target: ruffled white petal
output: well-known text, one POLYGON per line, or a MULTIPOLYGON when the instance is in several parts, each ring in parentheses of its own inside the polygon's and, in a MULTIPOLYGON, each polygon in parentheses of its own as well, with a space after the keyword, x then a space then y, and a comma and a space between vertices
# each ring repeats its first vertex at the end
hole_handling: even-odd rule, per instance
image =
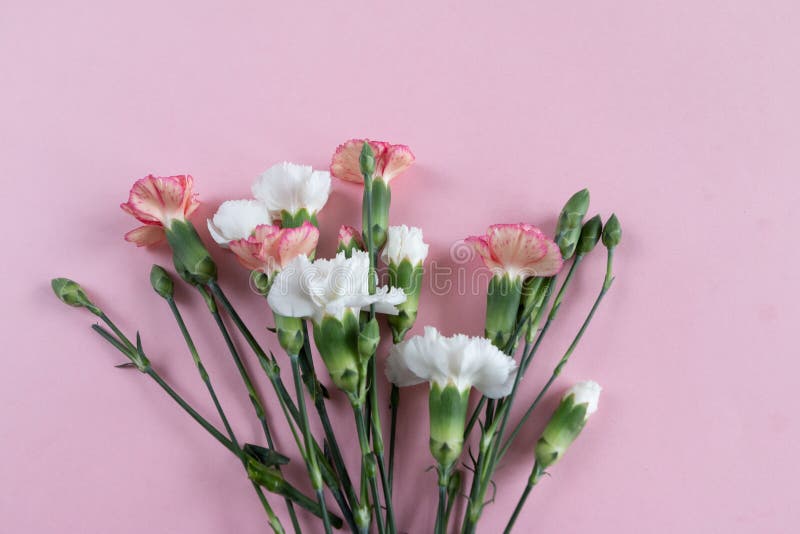
POLYGON ((341 319, 348 308, 357 311, 375 304, 376 312, 393 314, 397 313, 396 305, 405 301, 406 297, 402 290, 388 287, 379 288, 374 295, 369 295, 369 258, 367 252, 355 251, 349 259, 342 252, 331 260, 322 259, 311 262, 305 257, 298 257, 282 270, 274 281, 268 297, 269 304, 277 314, 295 317, 308 317, 319 323, 326 314, 341 319))
POLYGON ((207 221, 208 230, 212 237, 219 245, 226 247, 230 241, 249 238, 257 226, 272 224, 266 205, 257 200, 247 199, 245 200, 230 200, 222 203, 212 218, 207 221))
POLYGON ((387 231, 387 241, 382 253, 382 259, 385 264, 393 263, 397 265, 405 258, 413 265, 421 264, 426 259, 429 249, 429 245, 423 242, 423 238, 422 229, 415 227, 409 227, 405 225, 398 226, 390 226, 387 231))
POLYGON ((436 383, 443 387, 451 383, 463 392, 474 386, 489 398, 498 398, 508 395, 512 389, 516 364, 514 360, 499 350, 488 340, 484 338, 459 335, 444 337, 434 327, 425 327, 424 336, 415 336, 404 342, 394 346, 387 362, 387 378, 398 386, 411 385, 425 381, 436 383))
POLYGON ((564 399, 570 395, 574 395, 574 404, 587 404, 586 415, 587 419, 592 414, 598 410, 599 400, 602 388, 597 382, 591 381, 583 381, 573 385, 564 395, 564 399))
POLYGON ((329 195, 331 186, 330 173, 326 171, 314 171, 311 166, 300 165, 288 162, 284 162, 272 166, 258 177, 252 187, 253 196, 265 203, 273 218, 280 218, 281 211, 286 211, 293 214, 304 208, 311 213, 319 212, 326 203, 329 195))

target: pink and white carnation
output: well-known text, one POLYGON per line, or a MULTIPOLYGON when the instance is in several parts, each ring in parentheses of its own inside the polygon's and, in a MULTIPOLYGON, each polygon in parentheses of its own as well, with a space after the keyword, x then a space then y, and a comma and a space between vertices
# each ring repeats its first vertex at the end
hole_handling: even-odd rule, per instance
POLYGON ((304 222, 301 226, 293 228, 282 228, 271 225, 258 225, 249 237, 232 241, 228 244, 230 249, 245 268, 271 275, 282 269, 299 256, 306 257, 314 251, 317 245, 319 237, 319 230, 309 222, 304 222))
POLYGON ((338 248, 353 248, 364 249, 365 247, 359 231, 354 227, 346 225, 341 225, 338 234, 338 248))
POLYGON ((542 277, 553 276, 559 272, 563 263, 559 247, 540 230, 533 225, 522 223, 515 224, 498 224, 490 226, 485 235, 468 237, 465 242, 469 243, 494 275, 507 274, 513 278, 542 277))
POLYGON ((196 210, 200 203, 196 199, 196 194, 192 191, 193 185, 193 178, 188 175, 180 175, 165 177, 158 177, 150 175, 136 181, 130 191, 128 201, 119 206, 125 211, 133 216, 144 225, 125 234, 125 240, 140 246, 149 246, 162 241, 166 238, 164 229, 169 227, 174 220, 184 221, 196 210))
POLYGON ((360 156, 363 144, 367 141, 374 152, 375 168, 375 177, 381 177, 387 184, 394 178, 402 173, 414 163, 415 158, 409 147, 405 145, 396 145, 380 141, 373 141, 365 139, 352 139, 337 147, 333 156, 330 171, 331 175, 343 180, 359 183, 363 183, 363 177, 360 166, 360 156))

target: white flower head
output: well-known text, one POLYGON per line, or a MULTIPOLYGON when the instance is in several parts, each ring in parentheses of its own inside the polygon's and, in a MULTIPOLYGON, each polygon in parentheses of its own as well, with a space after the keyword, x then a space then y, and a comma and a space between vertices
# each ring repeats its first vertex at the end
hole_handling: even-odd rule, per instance
POLYGON ((314 171, 311 166, 301 165, 287 162, 283 162, 272 166, 258 177, 252 187, 253 196, 266 204, 270 214, 273 218, 280 218, 282 210, 294 214, 305 208, 311 215, 317 212, 326 204, 330 192, 331 184, 330 173, 326 171, 314 171))
POLYGON ((250 237, 258 225, 271 225, 271 218, 265 204, 258 200, 247 199, 243 200, 230 200, 222 203, 212 218, 207 220, 208 229, 212 237, 219 245, 226 247, 232 241, 250 237))
POLYGON ((386 286, 376 289, 375 294, 369 295, 369 284, 370 268, 368 252, 354 251, 349 259, 343 252, 338 254, 332 259, 320 259, 312 262, 305 256, 299 256, 287 265, 277 276, 268 295, 268 302, 274 312, 284 316, 310 318, 319 324, 324 316, 329 315, 341 320, 347 310, 351 310, 356 313, 374 303, 376 312, 395 315, 399 312, 395 306, 407 300, 403 290, 386 286))
POLYGON ((503 353, 486 338, 468 336, 460 334, 449 337, 442 336, 435 327, 426 326, 423 336, 415 336, 408 340, 394 346, 387 362, 386 373, 389 380, 398 386, 408 386, 428 381, 443 387, 453 383, 461 392, 474 386, 489 398, 500 398, 509 394, 513 386, 516 367, 514 359, 503 353))
POLYGON ((598 410, 599 399, 602 389, 598 383, 593 381, 582 381, 574 385, 565 393, 563 399, 574 394, 574 405, 582 404, 586 404, 586 419, 598 410))
POLYGON ((387 241, 382 253, 382 259, 384 263, 388 265, 392 263, 399 265, 402 260, 406 259, 413 265, 417 265, 422 263, 428 255, 429 245, 424 242, 421 228, 402 226, 389 226, 387 233, 387 241))

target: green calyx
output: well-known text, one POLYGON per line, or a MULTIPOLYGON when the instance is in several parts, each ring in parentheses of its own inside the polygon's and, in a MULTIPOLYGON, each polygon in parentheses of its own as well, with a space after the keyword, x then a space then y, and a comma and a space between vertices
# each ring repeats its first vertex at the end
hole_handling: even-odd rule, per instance
POLYGON ((602 240, 604 245, 609 249, 611 249, 617 246, 621 240, 622 231, 620 223, 616 215, 613 213, 604 226, 602 233, 602 240))
POLYGON ((318 228, 318 222, 316 212, 310 213, 306 208, 302 208, 293 214, 285 210, 281 211, 281 218, 280 222, 282 228, 293 228, 300 227, 305 222, 309 222, 318 228))
MULTIPOLYGON (((374 246, 376 250, 380 249, 385 244, 387 236, 387 231, 389 223, 389 210, 391 199, 391 191, 388 183, 384 181, 381 177, 376 177, 372 180, 371 189, 372 221, 372 237, 374 246)), ((367 235, 370 230, 367 223, 368 219, 367 212, 369 205, 365 201, 362 205, 362 228, 365 242, 367 242, 367 235)))
POLYGON ((166 230, 167 239, 173 253, 173 261, 178 272, 186 281, 194 285, 204 285, 216 279, 217 275, 216 266, 208 251, 203 244, 193 225, 188 221, 174 220, 166 230))
POLYGON ((390 286, 402 289, 407 297, 406 301, 396 306, 398 310, 398 315, 388 315, 387 320, 392 332, 395 343, 401 342, 407 331, 413 327, 418 313, 419 301, 424 270, 421 262, 413 266, 409 260, 405 259, 398 265, 391 261, 389 267, 389 282, 390 286))
POLYGON ((429 397, 430 431, 430 450, 433 456, 441 467, 448 468, 454 464, 460 456, 463 446, 464 430, 468 405, 469 389, 461 392, 453 383, 443 387, 434 382, 431 386, 429 397))
POLYGON ((94 314, 100 316, 102 312, 88 297, 86 293, 80 285, 72 280, 65 278, 56 278, 51 281, 51 286, 57 298, 66 304, 74 307, 85 308, 94 314))
POLYGON ((512 277, 507 274, 494 276, 490 281, 487 296, 487 304, 485 326, 485 337, 491 340, 493 344, 503 351, 507 346, 515 328, 522 292, 522 278, 512 277))
POLYGON ((585 425, 587 404, 575 404, 573 395, 567 395, 561 402, 553 414, 536 445, 535 452, 536 460, 541 469, 545 469, 554 464, 561 458, 568 447, 578 436, 585 425))
POLYGON ((299 318, 284 316, 274 313, 275 328, 280 346, 289 354, 295 356, 300 354, 304 344, 304 336, 302 330, 302 323, 303 319, 299 318))
POLYGON ((584 224, 581 230, 580 236, 577 244, 576 251, 577 255, 585 255, 591 252, 601 238, 603 224, 599 215, 595 215, 584 224))
POLYGON ((340 242, 337 247, 337 254, 343 252, 344 252, 346 258, 352 257, 354 251, 363 251, 364 249, 359 243, 357 239, 351 239, 348 243, 340 242))
POLYGON ((166 270, 160 266, 154 264, 151 269, 150 274, 150 282, 155 292, 163 298, 168 299, 172 298, 174 293, 174 284, 172 279, 166 270))
POLYGON ((272 281, 268 275, 260 271, 251 271, 250 275, 251 287, 257 292, 261 295, 267 295, 271 286, 272 281))
POLYGON ((570 259, 575 252, 579 238, 580 238, 582 221, 588 210, 590 197, 588 189, 584 189, 572 195, 565 205, 559 215, 554 239, 559 247, 564 260, 570 259))
POLYGON ((362 369, 358 350, 360 330, 358 317, 348 309, 341 320, 332 316, 324 316, 320 323, 315 323, 313 329, 314 340, 334 384, 351 397, 360 397, 360 392, 362 369))

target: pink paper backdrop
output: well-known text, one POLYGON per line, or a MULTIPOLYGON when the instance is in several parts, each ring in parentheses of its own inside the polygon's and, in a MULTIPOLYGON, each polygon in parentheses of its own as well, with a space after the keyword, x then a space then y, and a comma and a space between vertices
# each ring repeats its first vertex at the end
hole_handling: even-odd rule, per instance
MULTIPOLYGON (((112 368, 122 359, 90 332, 90 315, 67 309, 53 298, 47 281, 60 274, 80 280, 128 333, 139 329, 154 363, 205 414, 217 421, 165 306, 150 290, 146 275, 152 262, 170 265, 166 250, 137 250, 120 238, 135 223, 118 209, 132 181, 148 173, 192 173, 204 205, 195 221, 201 222, 223 199, 245 196, 254 176, 283 158, 325 167, 336 144, 355 135, 410 144, 419 162, 395 187, 392 220, 422 226, 439 266, 459 267, 450 257, 451 244, 496 222, 531 221, 552 232, 555 215, 569 194, 587 185, 593 193, 591 213, 617 211, 624 228, 614 288, 543 409, 549 412, 566 384, 591 376, 606 387, 599 412, 565 458, 533 493, 520 522, 534 532, 797 532, 798 427, 795 377, 800 369, 796 344, 798 283, 795 206, 798 196, 800 10, 793 1, 563 2, 332 3, 260 2, 5 2, 0 5, 0 167, 5 235, 3 340, 0 397, 0 531, 11 533, 75 532, 158 533, 265 532, 262 511, 235 461, 137 372, 112 368)), ((399 525, 407 532, 428 532, 433 519, 435 484, 428 455, 424 388, 404 393, 397 484, 399 525)), ((258 441, 259 431, 235 371, 195 295, 181 287, 178 298, 242 440, 258 441)), ((582 319, 601 281, 603 257, 599 252, 587 262, 520 396, 531 400, 582 319)), ((497 475, 498 497, 486 510, 481 532, 497 532, 505 523, 528 475, 533 444, 545 414, 531 423, 497 475)), ((481 332, 483 297, 455 290, 442 297, 424 293, 419 323, 475 334, 481 332)), ((262 302, 247 290, 246 273, 216 248, 224 283, 266 344, 269 319, 262 302)), ((322 254, 331 254, 339 223, 358 224, 359 188, 339 183, 322 215, 322 254)), ((350 432, 350 417, 340 396, 333 409, 341 432, 350 432)), ((288 471, 298 486, 309 488, 299 467, 288 471)), ((261 381, 273 415, 281 417, 268 387, 261 381)), ((293 449, 287 434, 280 431, 279 447, 293 449)), ((351 440, 349 457, 355 469, 357 451, 351 440)))

